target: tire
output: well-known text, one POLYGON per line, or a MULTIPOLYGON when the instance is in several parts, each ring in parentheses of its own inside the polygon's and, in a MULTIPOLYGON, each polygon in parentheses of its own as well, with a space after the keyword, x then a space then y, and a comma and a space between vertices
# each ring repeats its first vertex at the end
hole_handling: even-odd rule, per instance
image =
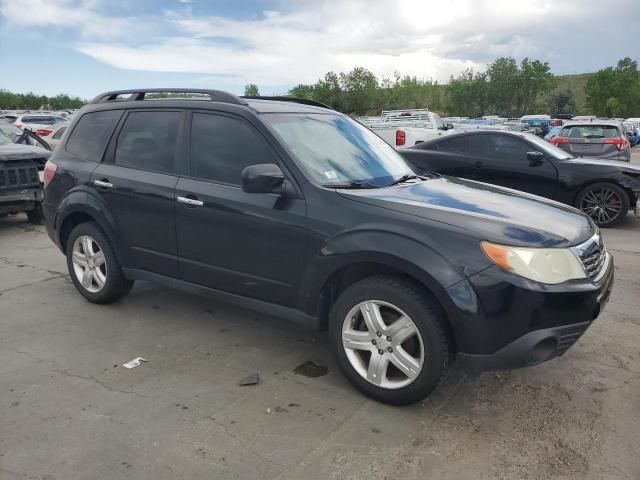
POLYGON ((134 285, 134 281, 125 278, 109 241, 98 225, 93 222, 87 222, 77 225, 71 232, 66 243, 67 266, 72 280, 79 293, 92 303, 103 304, 113 303, 128 294, 134 285), (88 268, 92 273, 85 278, 84 273, 88 268), (82 278, 89 280, 83 284, 82 278))
POLYGON ((42 206, 39 202, 34 209, 26 212, 29 222, 36 225, 41 225, 43 222, 44 218, 42 210, 42 206))
POLYGON ((330 339, 333 351, 340 369, 355 387, 369 397, 388 404, 403 405, 414 403, 427 397, 438 385, 445 374, 452 358, 451 344, 445 329, 444 314, 435 300, 417 284, 399 277, 381 275, 368 278, 349 286, 338 298, 330 312, 330 339), (368 326, 376 322, 376 318, 384 322, 374 334, 368 326), (368 322, 364 318, 364 312, 373 312, 368 322), (407 353, 413 360, 407 361, 407 353), (379 364, 379 370, 372 367, 379 364), (404 365, 402 371, 398 365, 404 365))
POLYGON ((630 201, 628 195, 622 188, 615 184, 606 182, 599 182, 588 186, 581 191, 577 196, 575 206, 591 217, 598 226, 602 228, 610 227, 618 224, 626 218, 630 205, 630 201))

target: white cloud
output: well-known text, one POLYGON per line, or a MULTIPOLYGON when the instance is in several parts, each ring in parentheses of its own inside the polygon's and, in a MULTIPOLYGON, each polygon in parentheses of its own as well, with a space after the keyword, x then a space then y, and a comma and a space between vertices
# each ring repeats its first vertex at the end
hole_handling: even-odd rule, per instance
POLYGON ((146 23, 140 19, 105 17, 100 11, 98 0, 82 0, 73 8, 59 9, 60 5, 71 5, 72 0, 49 1, 45 0, 5 0, 0 6, 2 14, 13 22, 28 26, 51 26, 78 30, 82 36, 76 45, 77 50, 97 60, 122 69, 143 71, 196 73, 211 76, 233 76, 241 83, 255 82, 261 85, 289 85, 312 82, 329 70, 344 71, 363 65, 378 75, 391 75, 394 71, 442 81, 468 67, 483 68, 485 63, 499 55, 530 56, 566 63, 553 66, 561 70, 573 64, 593 62, 595 58, 615 57, 611 62, 629 53, 610 47, 619 43, 615 36, 625 35, 632 45, 639 45, 640 2, 633 0, 610 0, 606 9, 589 7, 581 0, 395 0, 354 0, 341 2, 329 0, 282 0, 280 11, 264 11, 258 18, 235 19, 191 13, 191 7, 166 11, 146 23), (25 2, 32 6, 33 15, 22 15, 25 2), (145 28, 165 32, 161 35, 147 35, 145 28), (609 33, 607 42, 601 42, 604 34, 609 33))

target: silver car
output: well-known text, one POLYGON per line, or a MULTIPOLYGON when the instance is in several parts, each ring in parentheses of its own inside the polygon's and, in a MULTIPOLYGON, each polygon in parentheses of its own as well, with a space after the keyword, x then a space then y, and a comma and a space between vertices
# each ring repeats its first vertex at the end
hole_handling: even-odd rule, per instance
POLYGON ((590 121, 573 121, 565 123, 556 137, 552 139, 551 143, 572 154, 579 157, 596 157, 601 159, 614 160, 629 162, 631 146, 625 130, 621 122, 610 120, 599 120, 595 119, 590 121))

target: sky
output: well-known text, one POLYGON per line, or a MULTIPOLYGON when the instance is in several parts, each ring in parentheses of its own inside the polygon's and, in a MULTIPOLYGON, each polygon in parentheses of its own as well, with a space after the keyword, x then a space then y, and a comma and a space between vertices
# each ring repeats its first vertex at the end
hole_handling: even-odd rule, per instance
POLYGON ((612 65, 625 56, 640 59, 640 0, 552 0, 245 0, 0 0, 0 89, 49 95, 66 93, 88 99, 106 90, 147 87, 217 88, 240 94, 247 83, 256 83, 262 94, 285 94, 289 88, 301 83, 312 83, 331 70, 338 72, 364 66, 380 77, 400 73, 443 82, 467 68, 482 69, 497 56, 529 57, 548 62, 555 74, 591 72, 612 65))

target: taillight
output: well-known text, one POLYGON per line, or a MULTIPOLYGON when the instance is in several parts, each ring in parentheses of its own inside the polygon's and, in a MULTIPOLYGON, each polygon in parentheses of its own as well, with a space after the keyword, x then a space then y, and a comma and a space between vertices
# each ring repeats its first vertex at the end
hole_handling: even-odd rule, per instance
POLYGON ((51 134, 53 130, 51 129, 38 129, 34 132, 38 135, 41 136, 47 136, 51 134))
POLYGON ((54 177, 56 173, 57 169, 57 165, 50 160, 48 160, 45 165, 43 179, 44 187, 47 187, 48 185, 54 177))
POLYGON ((618 151, 620 151, 624 150, 628 147, 630 146, 630 142, 627 140, 623 138, 608 138, 610 139, 605 139, 603 143, 606 144, 611 144, 616 145, 618 151))
POLYGON ((552 145, 569 144, 570 142, 571 141, 567 138, 559 137, 557 136, 553 138, 550 143, 554 144, 552 145))
POLYGON ((406 135, 405 131, 401 130, 396 130, 396 146, 400 146, 405 145, 406 141, 406 135))
POLYGON ((14 125, 18 128, 22 129, 23 128, 23 124, 22 124, 18 122, 14 123, 14 125))

